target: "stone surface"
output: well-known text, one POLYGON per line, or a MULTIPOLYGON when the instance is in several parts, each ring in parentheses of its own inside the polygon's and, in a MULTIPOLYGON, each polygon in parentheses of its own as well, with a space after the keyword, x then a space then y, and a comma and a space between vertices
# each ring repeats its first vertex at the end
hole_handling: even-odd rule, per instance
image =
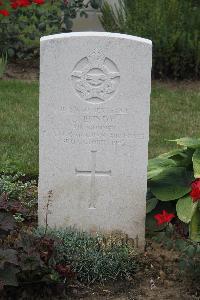
MULTIPOLYGON (((104 29, 100 22, 99 18, 101 15, 101 14, 100 10, 92 9, 93 8, 89 5, 87 9, 86 8, 87 18, 78 16, 73 20, 73 32, 93 31, 104 31, 104 29)), ((115 7, 119 5, 119 4, 118 0, 108 0, 105 2, 107 2, 115 8, 115 7)), ((88 3, 88 2, 89 1, 85 0, 85 4, 88 3)))
POLYGON ((79 229, 94 232, 94 231, 126 233, 131 238, 136 240, 140 247, 144 244, 148 149, 149 125, 151 54, 151 41, 126 35, 90 32, 92 33, 73 33, 42 37, 41 42, 40 102, 40 167, 39 190, 39 222, 42 226, 47 222, 49 226, 74 226, 79 229))

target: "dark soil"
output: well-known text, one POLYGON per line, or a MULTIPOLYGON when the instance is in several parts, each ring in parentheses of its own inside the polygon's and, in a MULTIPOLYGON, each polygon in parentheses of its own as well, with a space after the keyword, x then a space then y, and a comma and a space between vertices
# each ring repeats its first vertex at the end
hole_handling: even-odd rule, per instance
POLYGON ((21 61, 23 62, 13 63, 9 63, 7 67, 6 71, 3 77, 3 79, 9 79, 28 80, 38 80, 39 78, 39 62, 37 61, 21 61))

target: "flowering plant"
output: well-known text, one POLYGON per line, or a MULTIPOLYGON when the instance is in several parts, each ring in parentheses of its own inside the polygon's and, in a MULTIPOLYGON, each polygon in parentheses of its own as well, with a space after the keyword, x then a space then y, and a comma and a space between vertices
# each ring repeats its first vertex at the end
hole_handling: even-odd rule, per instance
POLYGON ((8 0, 10 1, 0 0, 0 54, 7 52, 9 57, 28 59, 30 58, 39 56, 39 41, 41 36, 63 32, 71 32, 73 23, 72 20, 79 14, 82 16, 87 16, 85 9, 90 3, 95 9, 101 4, 101 0, 90 0, 85 4, 84 0, 53 0, 49 1, 45 0, 8 0))
POLYGON ((176 216, 172 213, 168 213, 166 212, 168 211, 164 210, 161 212, 163 213, 157 214, 153 217, 156 219, 158 225, 161 225, 165 223, 168 223, 176 216))
POLYGON ((167 224, 175 217, 175 213, 180 221, 189 225, 189 235, 192 240, 200 242, 200 138, 195 139, 193 138, 182 138, 180 139, 174 140, 180 148, 164 154, 153 159, 149 160, 148 171, 148 185, 147 208, 147 218, 153 218, 157 225, 157 230, 160 230, 163 226, 167 224))

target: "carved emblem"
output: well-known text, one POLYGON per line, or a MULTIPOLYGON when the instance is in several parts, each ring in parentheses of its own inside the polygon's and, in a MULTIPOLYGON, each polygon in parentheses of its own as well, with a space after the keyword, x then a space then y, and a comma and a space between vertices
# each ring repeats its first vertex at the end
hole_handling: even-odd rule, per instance
POLYGON ((120 79, 120 74, 118 69, 114 62, 108 58, 104 56, 102 52, 96 49, 88 56, 82 59, 77 63, 71 75, 75 90, 81 98, 88 102, 96 104, 101 103, 109 99, 114 94, 118 87, 120 79))

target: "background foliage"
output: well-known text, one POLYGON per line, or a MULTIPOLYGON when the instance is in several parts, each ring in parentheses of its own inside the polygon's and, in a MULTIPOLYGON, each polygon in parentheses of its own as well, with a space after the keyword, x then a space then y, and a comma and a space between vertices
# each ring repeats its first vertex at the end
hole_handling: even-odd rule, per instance
POLYGON ((177 79, 196 78, 200 78, 200 2, 192 0, 119 0, 119 7, 114 9, 106 3, 101 10, 103 14, 101 21, 106 31, 125 33, 150 39, 153 41, 153 76, 156 78, 173 78, 177 79))
POLYGON ((47 35, 65 32, 71 32, 73 23, 72 20, 76 18, 77 14, 87 17, 85 9, 89 4, 96 9, 100 4, 102 0, 89 0, 86 5, 83 0, 72 0, 68 1, 64 0, 54 0, 50 1, 46 1, 41 6, 34 3, 31 5, 23 7, 19 7, 16 9, 11 9, 9 4, 3 6, 8 9, 10 15, 5 17, 0 14, 0 54, 7 52, 9 58, 27 59, 36 58, 39 56, 39 49, 40 37, 47 35))

